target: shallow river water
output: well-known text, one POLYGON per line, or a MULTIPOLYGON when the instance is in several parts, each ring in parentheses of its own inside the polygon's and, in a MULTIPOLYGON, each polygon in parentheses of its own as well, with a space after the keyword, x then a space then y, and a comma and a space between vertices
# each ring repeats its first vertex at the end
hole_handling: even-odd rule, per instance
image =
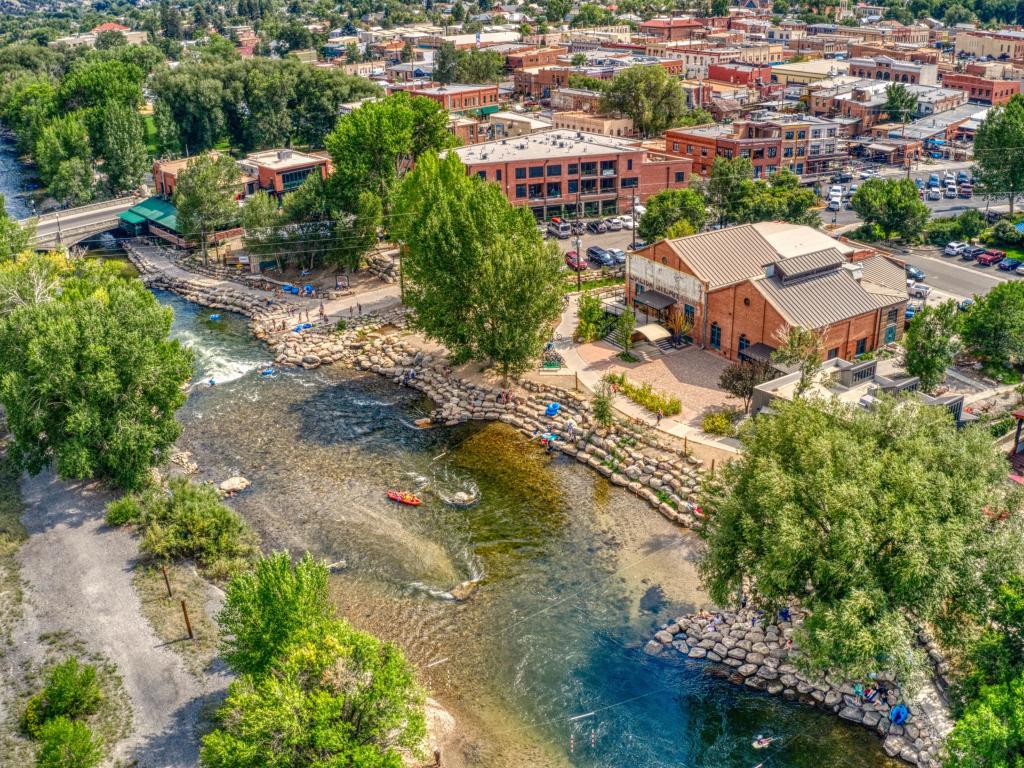
POLYGON ((258 529, 267 547, 313 554, 344 566, 331 580, 337 609, 359 627, 402 645, 431 694, 455 715, 473 766, 723 767, 891 766, 873 735, 822 713, 735 686, 717 676, 715 666, 677 657, 649 658, 640 649, 657 623, 707 604, 694 569, 696 540, 623 491, 564 457, 549 457, 504 424, 468 425, 452 429, 417 430, 412 423, 431 406, 416 394, 374 376, 334 370, 282 371, 269 378, 259 374, 270 358, 247 338, 244 321, 231 315, 210 322, 209 312, 162 293, 160 300, 176 309, 175 334, 198 351, 199 383, 180 415, 186 429, 179 444, 192 451, 204 477, 219 481, 238 472, 254 482, 233 504, 258 529), (417 510, 388 503, 383 492, 391 486, 417 489, 425 501, 417 510), (467 579, 481 579, 478 591, 465 603, 453 602, 447 590, 467 579), (469 510, 449 506, 442 500, 458 490, 480 492, 480 502, 469 510), (749 744, 761 732, 782 737, 772 749, 756 753, 749 744))

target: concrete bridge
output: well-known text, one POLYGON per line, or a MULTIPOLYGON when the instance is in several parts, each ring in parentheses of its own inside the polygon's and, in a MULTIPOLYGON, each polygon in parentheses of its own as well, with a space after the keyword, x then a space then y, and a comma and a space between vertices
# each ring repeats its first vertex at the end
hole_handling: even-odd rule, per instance
MULTIPOLYGON (((36 227, 32 245, 37 250, 45 250, 73 245, 87 238, 120 226, 118 216, 145 198, 135 196, 131 196, 96 203, 79 207, 57 211, 39 216, 36 220, 36 227)), ((32 219, 26 219, 19 222, 24 226, 32 219)))

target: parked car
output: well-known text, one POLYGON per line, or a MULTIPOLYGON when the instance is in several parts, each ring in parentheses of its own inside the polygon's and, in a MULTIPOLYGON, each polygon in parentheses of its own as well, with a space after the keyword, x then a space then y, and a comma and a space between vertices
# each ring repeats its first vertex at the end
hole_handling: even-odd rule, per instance
POLYGON ((842 206, 841 198, 833 197, 828 202, 826 208, 829 211, 839 211, 842 206))
POLYGON ((928 187, 940 187, 940 178, 937 173, 932 173, 929 177, 928 183, 928 187))
POLYGON ((943 252, 943 255, 948 256, 959 256, 963 250, 967 247, 967 244, 959 241, 953 241, 948 243, 943 252))
POLYGON ((944 193, 944 197, 948 199, 953 199, 957 197, 958 193, 957 188, 951 185, 946 187, 944 193))
POLYGON ((572 235, 571 225, 566 220, 554 216, 548 224, 547 229, 548 234, 559 239, 567 239, 572 235))
POLYGON ((962 260, 971 261, 976 259, 980 256, 985 253, 986 249, 984 247, 975 245, 969 245, 962 250, 960 256, 962 260))
POLYGON ((597 220, 595 221, 591 221, 587 223, 587 230, 593 233, 604 233, 608 231, 607 225, 603 221, 597 220))
POLYGON ((968 199, 973 197, 973 187, 969 184, 962 184, 959 188, 958 193, 959 197, 964 199, 968 199))
POLYGON ((574 235, 582 235, 586 230, 586 224, 581 221, 572 221, 571 228, 574 235))
POLYGON ((919 178, 915 178, 914 181, 918 189, 924 189, 925 187, 925 183, 923 179, 919 178))
POLYGON ((920 311, 918 307, 912 304, 908 304, 906 307, 905 314, 905 320, 909 321, 920 311))
POLYGON ((605 249, 598 246, 590 246, 587 250, 587 255, 589 259, 596 262, 602 266, 614 266, 615 262, 613 257, 605 249))
POLYGON ((625 264, 626 260, 626 253, 622 249, 616 248, 611 248, 606 250, 611 256, 614 259, 615 263, 620 265, 625 264))
POLYGON ((1024 275, 1024 263, 1020 264, 1022 265, 1016 268, 1015 273, 1019 275, 1024 275))
POLYGON ((608 232, 609 231, 620 231, 624 228, 620 219, 616 217, 612 217, 604 220, 608 232))
POLYGON ((831 182, 836 184, 849 183, 853 178, 853 174, 846 170, 835 173, 831 178, 831 182))
POLYGON ((928 284, 911 281, 908 281, 908 295, 914 298, 925 299, 930 293, 932 289, 928 284))
POLYGON ((1023 263, 1018 259, 1010 257, 1006 257, 1001 261, 997 265, 1000 270, 1007 271, 1015 271, 1023 263))
POLYGON ((650 244, 646 241, 641 239, 636 239, 632 246, 631 250, 635 251, 644 248, 645 248, 650 244))
POLYGON ((997 249, 990 249, 985 250, 983 253, 978 255, 975 260, 980 265, 989 266, 1000 263, 1006 256, 1005 252, 997 249))
POLYGON ((878 175, 878 171, 871 168, 862 170, 857 174, 858 178, 866 180, 877 177, 878 175))
POLYGON ((925 273, 919 268, 909 263, 905 265, 906 277, 916 282, 924 281, 925 277, 925 273))
POLYGON ((963 312, 969 310, 971 306, 975 303, 973 299, 967 298, 958 303, 958 309, 963 312))
POLYGON ((927 194, 927 199, 932 201, 936 201, 942 199, 942 194, 938 186, 933 187, 929 187, 927 194))
POLYGON ((833 185, 829 188, 828 195, 830 199, 834 197, 842 197, 844 191, 843 186, 839 185, 833 185))
POLYGON ((960 185, 966 184, 970 182, 970 176, 964 171, 960 171, 957 175, 957 184, 960 185))
POLYGON ((564 260, 566 265, 571 269, 577 271, 582 271, 588 268, 587 261, 579 256, 578 252, 571 250, 565 253, 564 260))
POLYGON ((625 215, 619 218, 623 229, 628 230, 633 230, 638 222, 634 222, 632 215, 625 215))

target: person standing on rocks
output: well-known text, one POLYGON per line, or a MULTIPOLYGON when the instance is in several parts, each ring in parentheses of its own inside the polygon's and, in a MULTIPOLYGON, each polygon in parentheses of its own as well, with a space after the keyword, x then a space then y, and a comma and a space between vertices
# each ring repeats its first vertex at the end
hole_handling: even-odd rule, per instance
POLYGON ((659 408, 656 415, 656 427, 660 427, 660 424, 664 416, 663 410, 659 408))

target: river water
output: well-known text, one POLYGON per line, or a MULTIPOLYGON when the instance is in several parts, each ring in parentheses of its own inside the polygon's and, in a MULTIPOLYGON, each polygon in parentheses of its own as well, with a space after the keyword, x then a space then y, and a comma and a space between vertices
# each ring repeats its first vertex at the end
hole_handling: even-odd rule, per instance
POLYGON ((158 298, 175 309, 174 334, 198 351, 197 386, 180 414, 185 429, 180 444, 194 453, 203 477, 218 481, 242 473, 254 486, 232 502, 262 535, 266 547, 313 554, 344 566, 332 579, 332 593, 339 611, 357 626, 398 643, 420 670, 423 684, 457 719, 468 766, 606 766, 610 768, 723 768, 849 766, 860 768, 891 766, 874 737, 831 716, 733 685, 720 678, 714 665, 669 656, 652 659, 640 650, 656 624, 706 604, 693 564, 696 541, 636 499, 565 457, 549 457, 504 424, 470 424, 451 429, 417 430, 412 423, 431 406, 419 396, 375 376, 328 369, 260 374, 270 357, 248 338, 243 319, 228 315, 211 321, 209 312, 164 293, 158 298), (425 503, 416 510, 387 503, 383 492, 390 486, 418 489, 425 503), (454 584, 478 577, 481 586, 468 602, 457 603, 447 594, 454 584), (481 494, 478 505, 464 510, 443 503, 457 489, 481 494), (767 752, 754 752, 750 741, 761 732, 783 737, 767 752))
POLYGON ((27 175, 23 165, 19 162, 13 141, 0 135, 0 192, 5 198, 7 212, 12 217, 18 219, 29 217, 32 212, 31 203, 27 195, 27 175))

